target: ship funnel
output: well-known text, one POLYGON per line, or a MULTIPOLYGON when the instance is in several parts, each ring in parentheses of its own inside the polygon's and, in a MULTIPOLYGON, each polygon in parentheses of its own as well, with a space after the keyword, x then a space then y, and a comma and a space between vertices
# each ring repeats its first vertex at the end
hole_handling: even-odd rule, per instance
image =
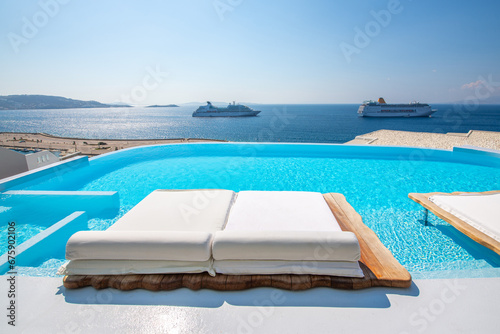
POLYGON ((378 99, 378 103, 385 104, 386 104, 386 103, 383 97, 381 97, 378 99))

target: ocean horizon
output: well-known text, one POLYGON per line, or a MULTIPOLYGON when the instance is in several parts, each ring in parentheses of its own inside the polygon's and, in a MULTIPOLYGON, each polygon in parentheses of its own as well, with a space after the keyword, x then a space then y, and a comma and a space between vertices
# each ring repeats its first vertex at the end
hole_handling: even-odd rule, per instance
POLYGON ((93 139, 157 139, 196 138, 213 139, 243 142, 291 142, 314 143, 342 143, 352 140, 357 136, 382 129, 406 131, 440 133, 456 132, 465 133, 471 130, 500 131, 500 105, 433 104, 431 108, 439 110, 430 117, 414 118, 369 118, 356 116, 359 104, 249 104, 247 105, 262 112, 256 117, 210 118, 199 118, 190 116, 197 106, 191 105, 183 105, 179 107, 168 107, 148 108, 144 107, 118 108, 10 110, 0 110, 0 132, 12 132, 45 133, 56 136, 93 139))

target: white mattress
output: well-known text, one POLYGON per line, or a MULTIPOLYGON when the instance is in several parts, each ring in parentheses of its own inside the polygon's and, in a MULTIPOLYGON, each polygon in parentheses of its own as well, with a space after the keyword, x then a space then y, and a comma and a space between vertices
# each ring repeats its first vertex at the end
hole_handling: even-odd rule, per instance
POLYGON ((475 194, 453 195, 432 195, 429 200, 441 208, 472 226, 478 230, 500 242, 500 193, 498 194, 475 194))
POLYGON ((213 264, 214 268, 217 273, 232 275, 260 275, 283 274, 294 274, 301 275, 305 274, 318 275, 341 276, 350 277, 365 277, 357 261, 352 262, 350 261, 248 261, 226 260, 215 260, 213 264))
POLYGON ((150 194, 109 228, 108 231, 199 231, 213 232, 221 230, 224 228, 230 208, 235 198, 235 192, 228 190, 156 190, 150 194))
POLYGON ((212 276, 216 276, 212 266, 212 260, 204 261, 171 261, 149 260, 73 260, 60 267, 57 275, 114 275, 137 274, 155 274, 196 273, 207 272, 212 276))
POLYGON ((321 193, 311 192, 273 191, 242 191, 238 193, 237 198, 230 212, 226 226, 224 231, 275 231, 279 230, 286 231, 342 231, 321 193))

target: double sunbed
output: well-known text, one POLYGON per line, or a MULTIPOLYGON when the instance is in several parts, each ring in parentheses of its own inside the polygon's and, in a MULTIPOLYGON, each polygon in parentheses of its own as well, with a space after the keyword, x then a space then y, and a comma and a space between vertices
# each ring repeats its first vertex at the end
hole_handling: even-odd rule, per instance
MULTIPOLYGON (((69 275, 65 279, 65 287, 78 287, 87 285, 88 277, 133 276, 140 280, 149 275, 185 275, 185 279, 202 275, 207 280, 230 276, 237 277, 276 277, 283 274, 292 277, 337 277, 363 283, 359 287, 376 286, 377 276, 361 261, 365 240, 358 241, 359 233, 345 228, 345 222, 339 222, 333 212, 335 205, 331 205, 321 193, 299 192, 244 191, 237 193, 227 190, 155 190, 106 231, 81 231, 71 237, 66 246, 66 256, 70 261, 60 269, 60 274, 69 275)), ((411 279, 408 273, 392 257, 388 251, 391 264, 400 266, 404 277, 397 282, 379 280, 379 285, 400 286, 409 286, 411 279)), ((376 237, 377 247, 383 246, 376 237)))

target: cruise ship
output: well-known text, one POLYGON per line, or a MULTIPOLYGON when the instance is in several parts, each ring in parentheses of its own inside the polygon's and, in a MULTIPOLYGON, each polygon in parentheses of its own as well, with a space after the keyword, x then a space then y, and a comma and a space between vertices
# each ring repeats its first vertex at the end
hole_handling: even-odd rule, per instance
POLYGON ((253 110, 253 109, 243 105, 237 104, 233 101, 233 103, 228 105, 226 108, 214 107, 210 101, 207 101, 207 106, 201 106, 191 115, 194 117, 233 117, 252 116, 256 116, 260 111, 253 110))
POLYGON ((427 117, 436 112, 436 109, 431 109, 430 105, 417 102, 413 102, 408 104, 387 104, 382 97, 375 101, 366 101, 359 107, 358 112, 358 117, 427 117))

